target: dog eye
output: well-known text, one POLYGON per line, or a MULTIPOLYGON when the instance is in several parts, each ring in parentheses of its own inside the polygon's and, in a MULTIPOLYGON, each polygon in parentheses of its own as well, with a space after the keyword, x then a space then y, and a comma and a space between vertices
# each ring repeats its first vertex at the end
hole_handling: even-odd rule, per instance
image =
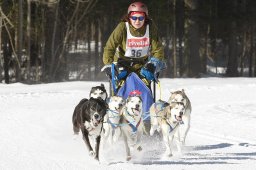
POLYGON ((102 117, 98 114, 95 114, 94 117, 96 120, 100 120, 101 118, 102 117))

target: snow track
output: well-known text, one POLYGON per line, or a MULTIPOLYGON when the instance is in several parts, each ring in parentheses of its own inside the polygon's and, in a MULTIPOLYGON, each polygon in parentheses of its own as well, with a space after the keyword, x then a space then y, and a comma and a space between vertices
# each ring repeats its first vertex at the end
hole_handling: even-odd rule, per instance
MULTIPOLYGON (((165 146, 159 137, 145 137, 143 141, 143 151, 139 152, 133 151, 133 159, 129 162, 125 162, 125 151, 123 141, 119 141, 113 145, 100 150, 101 164, 90 158, 80 133, 78 137, 73 135, 71 119, 75 105, 83 98, 88 97, 91 86, 99 85, 101 82, 80 82, 58 83, 38 85, 32 85, 14 84, 8 85, 0 84, 0 170, 13 170, 24 169, 28 170, 47 169, 52 169, 56 170, 61 169, 76 170, 83 169, 107 169, 111 170, 120 169, 130 170, 137 169, 187 169, 191 170, 205 169, 242 169, 251 170, 255 169, 256 161, 256 137, 255 133, 256 125, 256 79, 242 78, 232 79, 228 79, 208 78, 210 79, 161 79, 163 99, 166 100, 171 89, 184 88, 192 103, 192 115, 191 126, 183 153, 179 154, 175 149, 173 153, 174 157, 168 158, 164 157, 165 146)), ((104 83, 107 89, 109 84, 104 83)))

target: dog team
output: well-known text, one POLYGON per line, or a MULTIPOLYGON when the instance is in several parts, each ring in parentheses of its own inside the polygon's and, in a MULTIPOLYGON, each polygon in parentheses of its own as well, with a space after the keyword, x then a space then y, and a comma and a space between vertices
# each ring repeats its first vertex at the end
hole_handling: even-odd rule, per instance
MULTIPOLYGON (((81 129, 82 136, 89 153, 89 155, 99 161, 99 151, 101 139, 102 138, 106 139, 104 141, 111 144, 123 138, 126 152, 126 159, 128 162, 131 158, 131 148, 141 151, 142 150, 141 143, 142 143, 141 139, 144 134, 148 134, 145 128, 143 119, 142 106, 143 102, 140 96, 141 92, 137 90, 133 91, 126 100, 119 96, 113 96, 107 97, 107 92, 103 84, 99 86, 92 87, 89 95, 89 99, 82 99, 74 110, 72 120, 74 134, 78 134, 81 129), (91 143, 95 143, 94 149, 91 144, 91 143)), ((191 104, 189 99, 183 89, 172 92, 171 93, 168 101, 157 100, 149 109, 150 119, 150 130, 149 134, 153 136, 156 130, 161 135, 166 147, 165 156, 172 157, 172 143, 175 143, 178 151, 181 151, 185 143, 186 137, 190 127, 191 104)))

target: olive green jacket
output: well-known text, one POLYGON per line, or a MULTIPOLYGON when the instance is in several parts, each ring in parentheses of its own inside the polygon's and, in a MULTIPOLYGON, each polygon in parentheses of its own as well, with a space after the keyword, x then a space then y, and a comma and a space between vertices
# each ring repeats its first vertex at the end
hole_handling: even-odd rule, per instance
MULTIPOLYGON (((104 48, 103 61, 104 64, 110 64, 117 61, 118 57, 125 59, 128 59, 124 56, 126 49, 126 45, 127 31, 126 27, 125 22, 120 22, 110 36, 104 48)), ((149 32, 151 49, 150 51, 150 55, 162 60, 164 59, 164 50, 161 42, 158 36, 158 34, 156 26, 151 22, 149 24, 149 32)), ((133 36, 139 37, 144 36, 144 35, 146 31, 146 26, 144 26, 138 29, 136 29, 131 25, 129 24, 130 31, 133 36)), ((144 61, 149 57, 147 56, 143 57, 135 60, 144 60, 144 61)))

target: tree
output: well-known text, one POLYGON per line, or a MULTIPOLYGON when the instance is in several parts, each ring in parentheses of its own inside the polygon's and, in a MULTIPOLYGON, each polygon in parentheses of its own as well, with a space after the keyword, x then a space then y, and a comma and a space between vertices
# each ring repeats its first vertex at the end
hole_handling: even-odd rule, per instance
POLYGON ((199 53, 200 41, 199 31, 198 16, 199 16, 198 11, 198 0, 186 0, 185 2, 188 8, 189 16, 187 23, 187 50, 187 57, 186 55, 187 61, 187 75, 190 77, 199 77, 199 75, 201 72, 201 62, 199 53))

